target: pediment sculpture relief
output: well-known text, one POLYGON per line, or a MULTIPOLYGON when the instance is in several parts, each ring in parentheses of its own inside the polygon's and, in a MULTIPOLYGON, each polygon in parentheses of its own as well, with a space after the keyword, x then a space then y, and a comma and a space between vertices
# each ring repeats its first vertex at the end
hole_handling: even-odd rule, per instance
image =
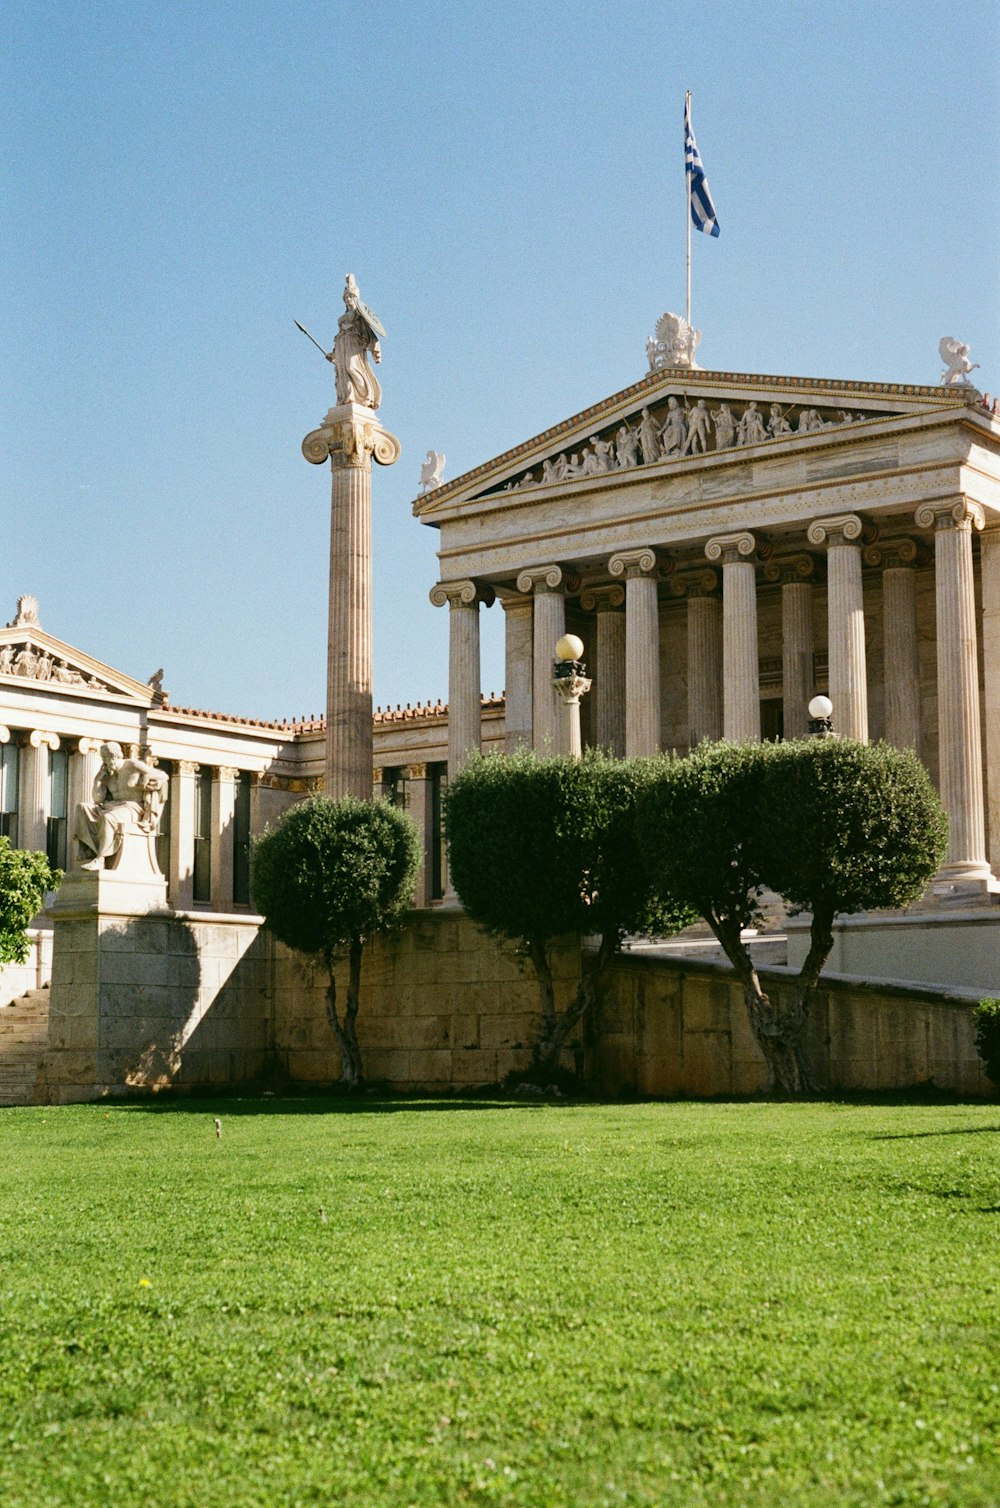
POLYGON ((94 690, 108 691, 108 685, 95 677, 84 675, 80 670, 69 665, 65 659, 53 657, 46 649, 38 647, 28 640, 21 642, 8 642, 0 646, 0 675, 24 678, 40 682, 50 682, 62 685, 84 687, 94 690))
POLYGON ((815 433, 882 415, 756 400, 722 401, 714 408, 705 399, 673 394, 655 408, 646 406, 619 423, 617 427, 591 434, 579 450, 547 457, 541 464, 506 483, 501 490, 506 492, 620 471, 708 453, 748 447, 770 440, 815 433))

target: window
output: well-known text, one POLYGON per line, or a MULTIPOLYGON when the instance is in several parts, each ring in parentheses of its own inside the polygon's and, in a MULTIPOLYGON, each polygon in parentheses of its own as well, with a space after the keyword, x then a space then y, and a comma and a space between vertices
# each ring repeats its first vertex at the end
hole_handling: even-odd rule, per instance
POLYGON ((65 749, 49 750, 48 789, 48 815, 46 825, 46 852, 49 863, 55 868, 65 870, 67 866, 68 767, 69 755, 65 749))
POLYGON ((761 725, 761 740, 767 742, 774 742, 781 741, 783 737, 783 701, 779 698, 762 699, 760 703, 761 725))
POLYGON ((251 775, 245 771, 239 773, 236 783, 233 825, 233 902, 238 905, 250 905, 250 889, 251 775))
POLYGON ((442 762, 428 765, 428 773, 431 790, 432 812, 432 829, 430 863, 431 885, 431 898, 436 901, 445 895, 447 887, 447 855, 444 822, 444 800, 447 788, 447 764, 442 762))
POLYGON ((212 769, 202 766, 196 773, 194 787, 195 817, 193 894, 195 903, 208 903, 212 900, 211 883, 212 778, 212 769))
POLYGON ((409 799, 408 780, 405 766, 384 768, 381 795, 394 806, 407 810, 409 805, 409 799))
POLYGON ((8 837, 12 845, 16 846, 18 833, 19 748, 14 742, 0 745, 0 835, 8 837))

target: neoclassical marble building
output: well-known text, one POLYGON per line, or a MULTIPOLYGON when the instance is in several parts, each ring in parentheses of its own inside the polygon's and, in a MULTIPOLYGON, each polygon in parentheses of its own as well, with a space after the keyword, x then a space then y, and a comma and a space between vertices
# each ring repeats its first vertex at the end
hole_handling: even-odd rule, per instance
POLYGON ((751 375, 673 368, 652 371, 645 379, 414 501, 414 515, 440 531, 441 578, 430 597, 451 613, 448 769, 453 774, 480 743, 479 612, 499 599, 506 629, 505 747, 554 748, 553 647, 566 628, 583 638, 594 691, 585 703, 585 740, 629 756, 689 748, 702 738, 756 739, 803 735, 813 693, 828 692, 838 733, 916 748, 938 784, 950 821, 950 852, 934 889, 942 904, 993 904, 1000 864, 1000 417, 998 407, 968 385, 914 386, 751 375))
MULTIPOLYGON (((550 677, 555 643, 567 629, 582 637, 594 691, 584 701, 584 740, 626 755, 687 749, 702 738, 766 739, 805 733, 811 695, 828 691, 838 732, 917 748, 938 784, 951 820, 951 850, 935 890, 942 903, 990 904, 1000 866, 1000 418, 971 386, 917 387, 660 368, 640 382, 414 501, 417 519, 440 530, 441 578, 430 597, 450 614, 449 704, 378 710, 372 727, 373 788, 408 806, 424 833, 426 856, 417 901, 430 906, 447 890, 439 810, 445 784, 476 748, 557 747, 556 705, 550 677), (479 613, 497 601, 506 625, 506 698, 483 697, 479 669, 479 613)), ((70 812, 90 792, 102 742, 111 738, 167 771, 171 793, 157 847, 175 908, 223 912, 249 910, 249 837, 304 794, 324 788, 325 720, 274 723, 172 705, 156 675, 144 684, 45 632, 34 598, 24 597, 0 638, 0 831, 68 865, 70 812)))

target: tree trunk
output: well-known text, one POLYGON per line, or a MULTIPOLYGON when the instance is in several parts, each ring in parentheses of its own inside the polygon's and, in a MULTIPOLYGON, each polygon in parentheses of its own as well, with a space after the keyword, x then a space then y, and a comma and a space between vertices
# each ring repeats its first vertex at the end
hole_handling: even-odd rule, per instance
POLYGON ((327 1016, 341 1055, 342 1073, 341 1083, 349 1090, 355 1089, 361 1081, 362 1071, 361 1057, 356 1038, 355 1021, 357 1016, 360 975, 361 942, 351 942, 347 1004, 344 1022, 340 1020, 337 1008, 337 995, 333 955, 327 955, 326 960, 329 981, 326 996, 326 1006, 327 1016))
POLYGON ((708 915, 708 921, 742 984, 745 1005, 754 1037, 764 1057, 769 1076, 768 1091, 791 1094, 814 1093, 815 1086, 802 1052, 801 1039, 805 1020, 807 999, 798 990, 787 1007, 777 1007, 763 989, 756 969, 742 940, 738 923, 708 915))
POLYGON ((613 932, 602 936, 597 953, 589 958, 584 954, 581 961, 581 978, 577 992, 570 1006, 560 1016, 555 1010, 551 972, 546 954, 545 963, 548 984, 543 984, 543 1018, 542 1033, 534 1054, 535 1066, 556 1068, 566 1041, 577 1024, 595 1004, 606 971, 616 952, 617 938, 613 932))
POLYGON ((545 943, 533 942, 528 944, 528 956, 539 984, 541 999, 541 1026, 538 1041, 533 1053, 533 1066, 553 1066, 559 1050, 556 1039, 557 1026, 554 996, 554 989, 551 968, 545 943))

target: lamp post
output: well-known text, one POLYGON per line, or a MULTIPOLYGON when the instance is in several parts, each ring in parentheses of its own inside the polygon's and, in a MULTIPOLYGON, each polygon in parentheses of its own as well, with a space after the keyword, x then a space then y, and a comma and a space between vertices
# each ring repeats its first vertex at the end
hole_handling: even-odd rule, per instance
POLYGON ((833 704, 827 696, 821 694, 812 698, 808 705, 809 722, 808 729, 811 736, 826 738, 836 736, 832 720, 833 704))
POLYGON ((579 759, 582 753, 580 721, 580 703, 582 695, 591 689, 591 680, 586 677, 584 665, 581 658, 584 648, 582 640, 575 635, 566 634, 556 643, 552 685, 559 703, 559 754, 579 759))

